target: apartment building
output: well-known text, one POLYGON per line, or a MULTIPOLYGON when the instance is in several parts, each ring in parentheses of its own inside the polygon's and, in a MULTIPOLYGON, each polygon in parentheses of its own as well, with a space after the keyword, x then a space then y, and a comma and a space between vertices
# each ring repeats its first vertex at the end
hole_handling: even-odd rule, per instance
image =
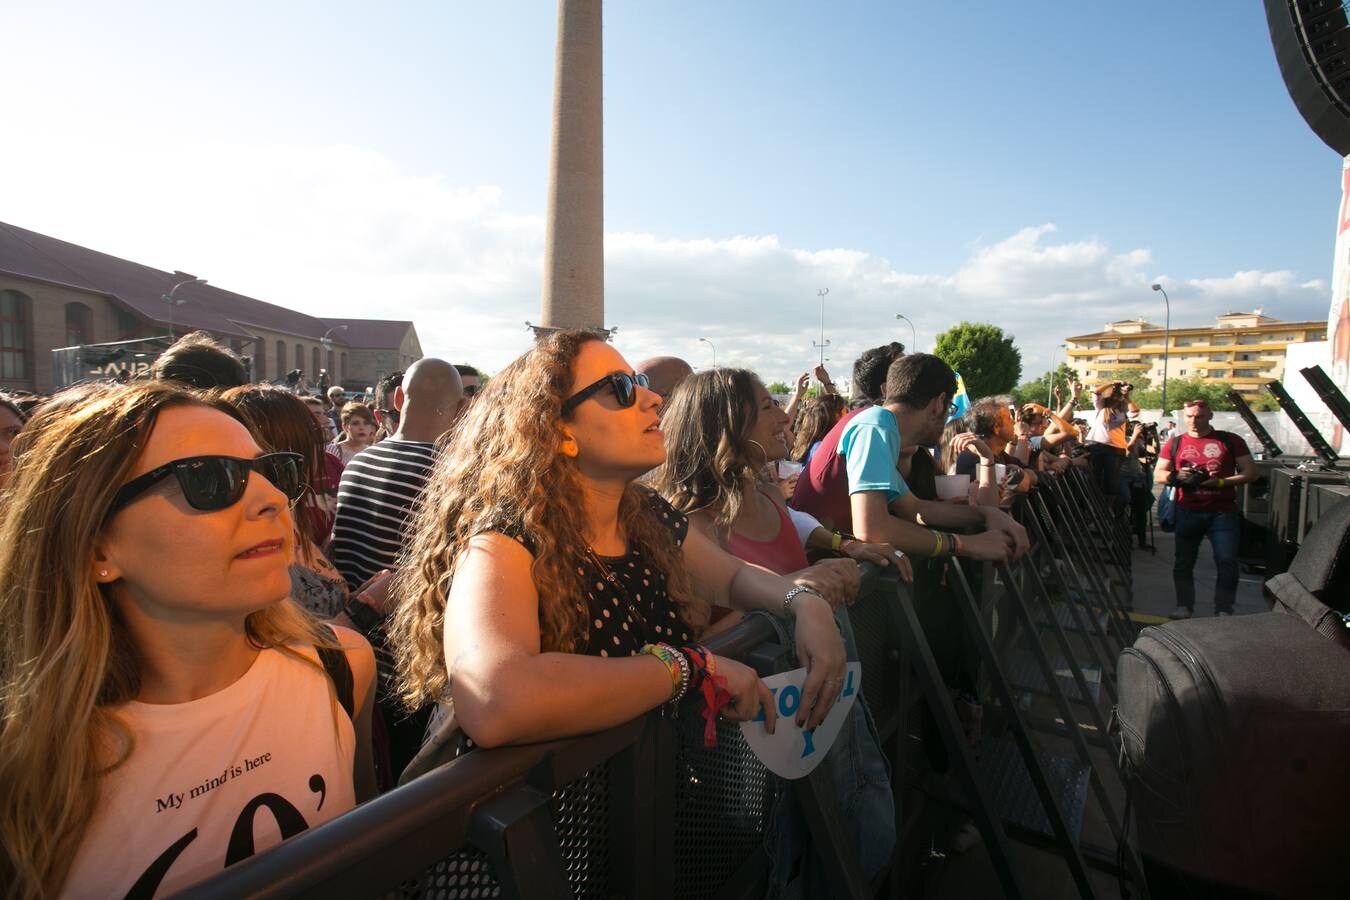
MULTIPOLYGON (((1198 378, 1206 382, 1228 384, 1245 396, 1255 396, 1266 381, 1283 380, 1286 347, 1291 343, 1326 340, 1326 321, 1285 321, 1263 315, 1259 308, 1253 312, 1232 312, 1217 317, 1212 327, 1171 329, 1168 341, 1168 378, 1198 378)), ((1164 327, 1141 318, 1107 323, 1103 331, 1066 338, 1066 360, 1087 383, 1095 383, 1114 373, 1137 373, 1156 387, 1162 383, 1164 327)))

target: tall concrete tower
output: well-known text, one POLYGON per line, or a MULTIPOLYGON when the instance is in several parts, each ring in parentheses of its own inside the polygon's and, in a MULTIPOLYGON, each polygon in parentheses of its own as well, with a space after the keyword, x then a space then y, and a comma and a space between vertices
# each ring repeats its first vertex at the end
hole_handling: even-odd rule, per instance
POLYGON ((601 0, 559 0, 551 151, 541 316, 537 335, 561 328, 604 329, 602 19, 601 0))

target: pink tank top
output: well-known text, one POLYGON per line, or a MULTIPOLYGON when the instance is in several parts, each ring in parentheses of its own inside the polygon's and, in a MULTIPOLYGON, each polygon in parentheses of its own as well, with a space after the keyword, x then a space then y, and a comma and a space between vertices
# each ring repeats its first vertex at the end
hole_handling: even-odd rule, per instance
POLYGON ((779 504, 774 503, 779 519, 779 529, 772 541, 756 541, 732 532, 728 542, 728 549, 731 554, 744 561, 762 566, 780 575, 785 575, 807 567, 808 563, 804 550, 796 531, 786 512, 779 504))

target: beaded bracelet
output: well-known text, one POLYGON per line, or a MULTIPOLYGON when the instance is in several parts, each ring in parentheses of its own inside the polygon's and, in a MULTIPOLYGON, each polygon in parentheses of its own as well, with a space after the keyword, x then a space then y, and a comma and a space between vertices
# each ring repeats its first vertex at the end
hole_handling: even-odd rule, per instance
POLYGON ((670 702, 678 701, 687 693, 691 679, 691 673, 688 660, 670 645, 663 643, 643 645, 640 652, 654 656, 665 664, 672 679, 670 702))

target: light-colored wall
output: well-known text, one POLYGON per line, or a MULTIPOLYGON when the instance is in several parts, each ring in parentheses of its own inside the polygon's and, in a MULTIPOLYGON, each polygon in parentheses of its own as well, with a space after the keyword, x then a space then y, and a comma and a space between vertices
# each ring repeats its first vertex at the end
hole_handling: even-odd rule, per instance
POLYGON ((423 353, 414 328, 410 327, 398 348, 352 348, 349 352, 349 374, 341 384, 349 390, 360 390, 366 387, 374 387, 380 379, 394 372, 406 370, 409 365, 422 358, 423 353))
POLYGON ((15 277, 0 275, 0 290, 14 290, 30 298, 30 321, 28 327, 28 377, 17 380, 0 380, 0 388, 20 389, 49 394, 53 389, 52 350, 66 346, 66 303, 82 303, 91 310, 92 333, 88 342, 108 342, 144 336, 150 333, 144 326, 127 333, 119 331, 118 307, 102 295, 76 289, 54 286, 15 277))

